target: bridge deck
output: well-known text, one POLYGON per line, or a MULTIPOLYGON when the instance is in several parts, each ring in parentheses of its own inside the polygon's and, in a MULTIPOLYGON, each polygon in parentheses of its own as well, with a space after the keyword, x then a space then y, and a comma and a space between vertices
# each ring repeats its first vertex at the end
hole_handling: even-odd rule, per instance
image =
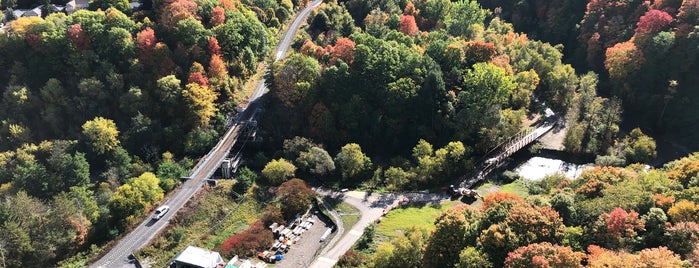
POLYGON ((460 182, 459 187, 469 189, 478 182, 483 179, 503 161, 508 157, 549 132, 555 125, 554 120, 548 120, 540 126, 529 132, 523 132, 510 139, 510 140, 492 150, 482 159, 486 159, 471 173, 464 176, 459 179, 460 182))

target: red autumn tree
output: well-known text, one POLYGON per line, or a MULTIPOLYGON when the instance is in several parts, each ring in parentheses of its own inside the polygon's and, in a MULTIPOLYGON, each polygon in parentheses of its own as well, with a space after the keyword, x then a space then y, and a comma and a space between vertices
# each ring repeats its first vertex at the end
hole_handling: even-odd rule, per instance
POLYGON ((221 48, 218 43, 217 39, 215 37, 211 36, 208 40, 208 50, 210 55, 216 55, 221 56, 221 48))
POLYGON ((609 233, 617 237, 626 236, 630 236, 635 235, 635 230, 644 230, 644 222, 639 218, 639 214, 632 210, 628 212, 621 208, 617 208, 608 214, 604 214, 599 217, 604 219, 606 224, 606 228, 609 233))
POLYGON ((82 30, 82 28, 80 24, 74 24, 69 26, 67 33, 68 36, 79 51, 82 51, 90 48, 90 42, 89 38, 86 33, 82 30))
POLYGON ((139 52, 139 59, 142 63, 146 64, 150 63, 150 61, 154 52, 157 40, 154 34, 154 30, 148 27, 143 30, 137 34, 137 45, 139 52))
POLYGON ((476 40, 477 41, 467 42, 466 47, 465 56, 467 61, 475 63, 478 62, 488 62, 492 60, 496 53, 495 45, 492 43, 476 40))
POLYGON ((541 243, 532 244, 518 248, 514 251, 509 253, 505 261, 505 267, 511 268, 518 267, 539 267, 543 268, 554 267, 569 267, 573 268, 581 267, 581 262, 584 256, 584 253, 574 252, 570 247, 555 245, 545 242, 541 243))
POLYGON ((410 15, 401 15, 400 18, 399 31, 403 33, 412 37, 413 36, 419 31, 418 27, 415 20, 414 16, 410 15))
POLYGON ((636 33, 651 33, 660 31, 664 29, 671 23, 673 19, 671 15, 663 11, 657 10, 650 10, 640 17, 635 30, 636 33))
POLYGON ((644 61, 644 57, 642 51, 636 47, 634 43, 630 41, 619 43, 607 49, 605 55, 606 56, 604 64, 611 78, 616 79, 625 79, 628 75, 641 68, 644 61))
POLYGON ((261 221, 257 221, 244 231, 234 235, 227 239, 221 246, 221 251, 224 255, 229 256, 237 255, 250 257, 255 255, 257 251, 261 251, 264 250, 270 246, 274 240, 272 232, 265 227, 261 221))
POLYGON ((330 64, 333 64, 339 59, 343 60, 345 63, 350 64, 352 63, 354 58, 355 42, 348 38, 344 37, 337 40, 335 45, 331 51, 331 55, 330 64))
POLYGON ((592 231, 596 244, 602 245, 608 248, 616 249, 619 248, 628 248, 633 246, 633 243, 639 239, 639 232, 645 231, 645 221, 639 218, 639 214, 632 210, 628 212, 622 208, 616 208, 609 213, 605 213, 601 214, 593 225, 592 231))
POLYGON ((220 6, 216 6, 211 12, 211 16, 210 23, 212 27, 220 25, 224 23, 225 21, 225 10, 221 7, 220 6))
POLYGON ((315 197, 315 192, 306 185, 305 182, 299 179, 292 179, 281 184, 277 189, 276 193, 281 205, 281 212, 285 219, 293 219, 293 216, 304 211, 310 207, 312 199, 315 197))
POLYGON ((195 83, 200 85, 201 86, 206 86, 208 83, 208 78, 207 78, 200 72, 194 72, 190 74, 188 78, 188 83, 195 83))

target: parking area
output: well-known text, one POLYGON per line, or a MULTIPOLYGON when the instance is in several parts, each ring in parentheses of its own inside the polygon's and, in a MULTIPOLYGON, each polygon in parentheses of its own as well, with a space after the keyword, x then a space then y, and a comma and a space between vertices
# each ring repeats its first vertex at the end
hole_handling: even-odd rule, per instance
POLYGON ((320 242, 320 239, 329 227, 330 225, 325 223, 325 222, 314 214, 309 218, 316 222, 305 232, 301 236, 299 240, 294 243, 294 244, 284 256, 283 260, 277 262, 274 267, 277 268, 308 267, 313 260, 316 253, 324 243, 320 242))

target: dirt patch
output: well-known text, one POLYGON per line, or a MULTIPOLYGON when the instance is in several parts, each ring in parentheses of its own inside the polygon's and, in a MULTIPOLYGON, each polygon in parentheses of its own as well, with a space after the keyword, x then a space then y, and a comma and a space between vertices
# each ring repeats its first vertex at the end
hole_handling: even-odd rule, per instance
POLYGON ((543 149, 553 150, 560 151, 564 149, 563 140, 564 142, 565 135, 568 129, 567 125, 560 126, 564 123, 560 123, 550 131, 540 138, 539 137, 539 142, 543 145, 543 149))

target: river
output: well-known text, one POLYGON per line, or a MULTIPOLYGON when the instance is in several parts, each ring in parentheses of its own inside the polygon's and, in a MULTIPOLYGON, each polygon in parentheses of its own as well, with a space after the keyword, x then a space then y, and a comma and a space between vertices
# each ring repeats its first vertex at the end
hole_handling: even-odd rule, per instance
POLYGON ((569 178, 576 178, 586 169, 592 168, 594 164, 579 164, 567 162, 559 159, 550 158, 538 156, 534 156, 523 162, 517 164, 513 170, 515 172, 522 177, 531 180, 541 180, 543 177, 557 173, 562 173, 569 178))

